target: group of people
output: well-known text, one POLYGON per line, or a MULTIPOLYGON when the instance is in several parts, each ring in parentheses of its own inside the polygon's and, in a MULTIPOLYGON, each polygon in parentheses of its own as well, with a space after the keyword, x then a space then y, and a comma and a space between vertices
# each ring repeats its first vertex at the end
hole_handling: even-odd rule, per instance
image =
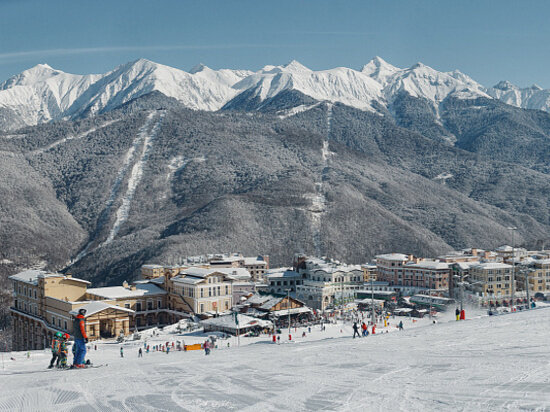
MULTIPOLYGON (((88 343, 88 339, 85 328, 85 321, 86 309, 81 308, 75 318, 73 322, 74 343, 72 353, 73 351, 73 363, 71 367, 78 368, 85 368, 86 343, 88 343)), ((55 366, 59 368, 67 368, 68 348, 68 342, 71 336, 66 333, 57 332, 54 336, 51 343, 52 357, 48 368, 53 368, 55 362, 55 366)))
MULTIPOLYGON (((359 326, 357 321, 356 320, 353 324, 353 338, 358 337, 367 337, 369 334, 369 332, 367 324, 363 321, 361 324, 361 335, 359 332, 359 326)), ((403 323, 401 320, 397 326, 399 330, 403 330, 403 323)), ((372 324, 372 334, 376 334, 376 324, 372 324)))

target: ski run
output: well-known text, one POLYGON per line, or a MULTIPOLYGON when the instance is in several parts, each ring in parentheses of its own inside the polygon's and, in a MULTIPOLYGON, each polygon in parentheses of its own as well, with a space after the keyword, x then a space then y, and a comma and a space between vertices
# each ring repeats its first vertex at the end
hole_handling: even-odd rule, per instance
MULTIPOLYGON (((95 234, 100 234, 103 227, 110 217, 112 208, 116 200, 118 199, 122 189, 122 185, 127 177, 132 163, 134 164, 131 170, 125 194, 123 195, 120 207, 116 210, 116 219, 105 241, 98 246, 99 247, 112 242, 118 233, 121 227, 127 219, 135 192, 141 180, 143 173, 143 168, 147 161, 151 148, 164 116, 165 112, 152 111, 148 114, 147 118, 127 152, 113 184, 107 201, 99 219, 95 234)), ((73 263, 85 257, 94 243, 96 239, 92 238, 77 256, 73 263)))
POLYGON ((54 410, 59 411, 109 410, 124 411, 182 410, 195 411, 317 411, 321 410, 356 411, 374 410, 385 411, 485 411, 548 410, 550 406, 550 361, 547 356, 550 331, 546 326, 550 309, 544 308, 498 316, 479 315, 465 321, 455 322, 451 314, 434 324, 426 318, 415 321, 403 317, 404 331, 395 328, 396 320, 391 320, 388 328, 381 327, 375 335, 353 339, 351 322, 329 323, 324 331, 317 325, 291 330, 292 340, 288 341, 288 330, 282 330, 280 344, 273 344, 270 336, 240 337, 240 347, 236 338, 218 339, 209 357, 202 351, 154 351, 155 346, 178 341, 187 345, 204 342, 208 335, 198 331, 181 333, 173 326, 141 332, 140 340, 122 342, 106 341, 89 345, 88 357, 94 364, 107 366, 85 370, 46 370, 51 355, 49 350, 5 353, 0 374, 0 411, 54 410), (144 357, 138 357, 139 347, 144 357))

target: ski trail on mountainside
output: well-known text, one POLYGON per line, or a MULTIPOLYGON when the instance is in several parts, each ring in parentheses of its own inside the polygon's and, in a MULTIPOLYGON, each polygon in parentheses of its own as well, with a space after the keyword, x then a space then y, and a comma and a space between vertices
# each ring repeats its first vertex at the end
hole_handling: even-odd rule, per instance
POLYGON ((329 149, 329 142, 332 126, 331 128, 332 116, 332 103, 327 103, 326 128, 327 129, 326 134, 321 151, 322 163, 322 170, 318 180, 315 183, 315 193, 308 196, 311 203, 308 209, 312 228, 313 237, 312 239, 315 252, 315 256, 322 256, 322 238, 321 234, 322 218, 323 215, 326 211, 326 197, 324 191, 323 182, 328 172, 328 168, 332 154, 329 149))
MULTIPOLYGON (((147 128, 143 127, 139 134, 143 140, 142 150, 140 156, 133 167, 129 177, 127 190, 122 199, 122 203, 116 213, 116 220, 105 242, 100 245, 101 246, 111 243, 119 232, 120 228, 126 221, 129 215, 131 204, 137 188, 143 176, 143 169, 147 162, 151 148, 158 132, 162 121, 165 115, 165 112, 161 112, 156 122, 149 133, 147 133, 147 128)), ((153 118, 154 114, 152 114, 148 120, 153 118)))
POLYGON ((146 121, 140 129, 131 146, 126 153, 123 163, 111 188, 109 196, 101 213, 97 223, 96 228, 90 237, 89 241, 82 251, 77 256, 72 263, 74 263, 87 255, 91 246, 96 238, 101 232, 105 224, 108 222, 112 207, 115 201, 118 197, 121 190, 121 186, 125 179, 131 164, 134 160, 135 155, 141 145, 143 144, 147 130, 149 129, 154 118, 155 112, 151 112, 147 117, 146 121))
POLYGON ((54 142, 47 146, 43 148, 37 149, 29 153, 32 155, 44 153, 68 141, 72 140, 81 139, 98 130, 106 127, 112 124, 121 120, 122 119, 115 119, 106 122, 101 125, 97 127, 94 127, 85 132, 78 135, 70 135, 64 138, 54 142))

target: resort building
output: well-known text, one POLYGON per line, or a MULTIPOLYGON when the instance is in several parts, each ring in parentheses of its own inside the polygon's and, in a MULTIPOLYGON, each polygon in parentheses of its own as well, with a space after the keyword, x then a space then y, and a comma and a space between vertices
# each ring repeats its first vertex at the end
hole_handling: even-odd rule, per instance
POLYGON ((296 285, 296 297, 303 302, 309 307, 320 310, 324 310, 330 306, 339 305, 349 302, 352 302, 355 298, 355 291, 363 287, 363 281, 364 273, 361 267, 357 265, 347 265, 327 259, 311 258, 305 258, 299 257, 295 262, 296 266, 295 270, 302 275, 301 284, 296 285))

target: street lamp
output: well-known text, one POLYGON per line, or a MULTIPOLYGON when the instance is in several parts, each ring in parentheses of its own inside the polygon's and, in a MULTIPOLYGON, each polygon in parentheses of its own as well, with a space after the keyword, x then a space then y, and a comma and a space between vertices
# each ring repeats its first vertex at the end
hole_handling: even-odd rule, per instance
POLYGON ((515 255, 514 236, 515 232, 518 228, 514 226, 507 227, 507 229, 511 231, 512 231, 512 261, 513 269, 512 274, 511 295, 511 309, 512 309, 514 305, 515 285, 515 255))

